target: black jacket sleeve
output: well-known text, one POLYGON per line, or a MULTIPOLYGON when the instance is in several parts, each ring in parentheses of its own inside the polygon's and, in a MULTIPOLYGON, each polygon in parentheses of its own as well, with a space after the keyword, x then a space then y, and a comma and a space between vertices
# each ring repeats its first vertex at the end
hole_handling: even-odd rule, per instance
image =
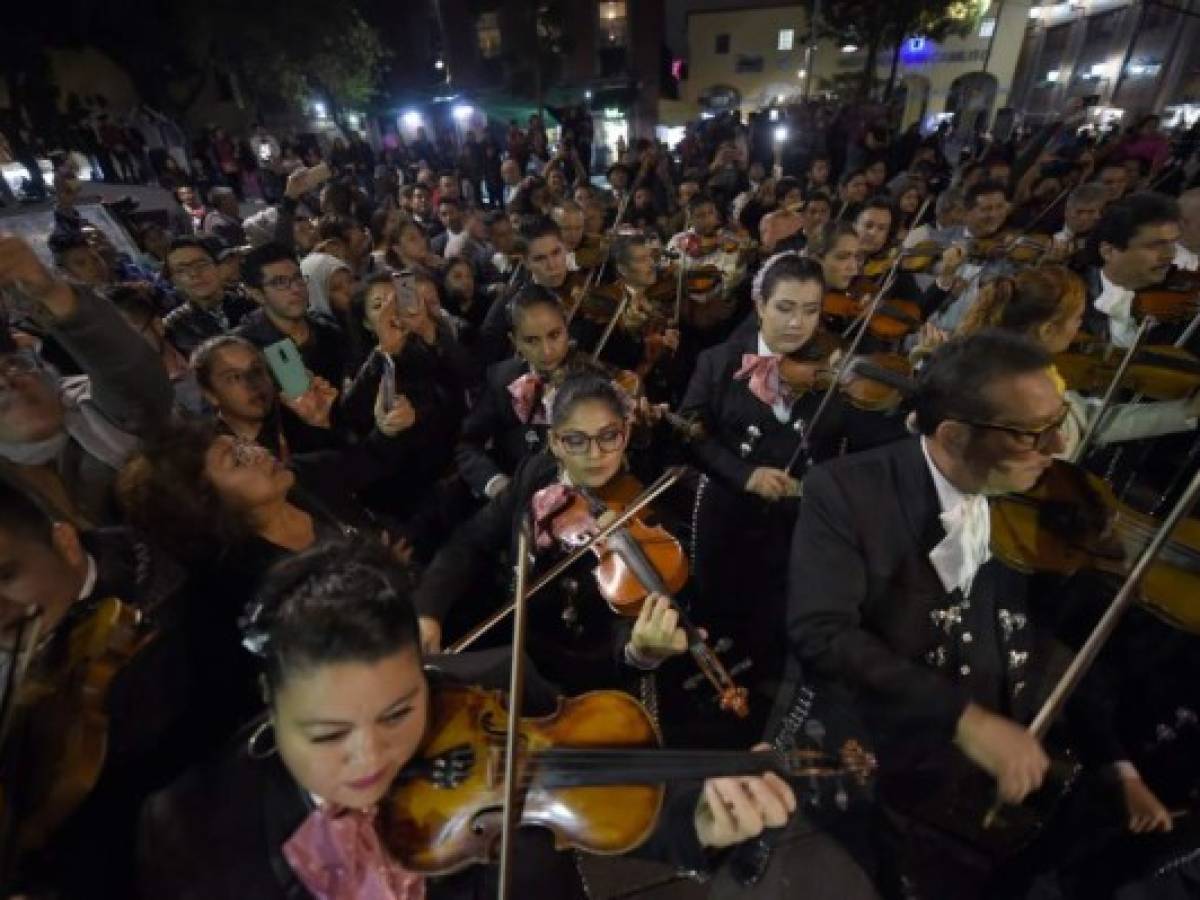
POLYGON ((690 381, 681 406, 681 414, 686 417, 694 414, 704 426, 705 436, 693 442, 691 448, 703 470, 719 476, 735 490, 743 490, 755 467, 728 448, 715 436, 719 431, 721 384, 722 373, 719 354, 714 349, 701 354, 695 371, 690 381))
POLYGON ((500 393, 490 379, 477 403, 463 420, 459 442, 456 452, 456 460, 461 476, 476 495, 483 497, 486 485, 495 475, 503 474, 501 468, 488 453, 489 445, 505 427, 504 412, 500 407, 500 393))
POLYGON ((938 672, 897 655, 885 642, 864 627, 864 609, 868 596, 868 560, 851 527, 853 512, 841 487, 825 466, 810 470, 805 481, 805 494, 793 538, 788 584, 788 635, 802 665, 816 675, 846 684, 851 690, 868 696, 874 703, 887 705, 891 714, 929 731, 929 736, 950 739, 968 699, 967 693, 938 672))

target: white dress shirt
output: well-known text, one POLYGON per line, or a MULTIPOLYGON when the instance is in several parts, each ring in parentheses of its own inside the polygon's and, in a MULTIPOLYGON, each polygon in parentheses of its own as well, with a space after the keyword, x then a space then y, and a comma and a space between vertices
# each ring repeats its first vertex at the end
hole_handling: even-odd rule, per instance
POLYGON ((930 455, 926 437, 921 437, 921 447, 935 486, 941 510, 941 522, 946 531, 946 536, 928 555, 947 593, 960 587, 964 595, 969 595, 975 574, 990 558, 990 517, 986 498, 981 494, 966 494, 953 485, 940 471, 930 455))
POLYGON ((1188 249, 1181 243, 1177 243, 1174 261, 1174 265, 1178 268, 1187 271, 1194 272, 1200 269, 1200 255, 1188 249))
POLYGON ((1102 290, 1095 302, 1095 308, 1109 317, 1110 342, 1116 346, 1126 348, 1132 346, 1137 334, 1138 326, 1133 314, 1134 291, 1115 285, 1101 270, 1100 275, 1102 290))

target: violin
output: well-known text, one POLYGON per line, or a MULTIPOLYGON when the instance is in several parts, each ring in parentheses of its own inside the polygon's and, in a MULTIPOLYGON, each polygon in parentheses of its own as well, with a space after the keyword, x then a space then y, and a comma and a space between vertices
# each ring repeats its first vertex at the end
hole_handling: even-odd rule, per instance
POLYGON ((34 658, 15 696, 12 723, 4 745, 6 770, 11 752, 22 762, 17 782, 5 784, 5 802, 16 814, 16 853, 34 851, 44 847, 59 826, 84 802, 98 781, 107 753, 108 729, 108 694, 113 681, 128 661, 155 638, 143 625, 139 610, 114 598, 107 598, 92 613, 74 625, 61 641, 53 640, 34 658))
MULTIPOLYGON (((1186 350, 1167 345, 1145 347, 1137 351, 1121 382, 1122 388, 1154 400, 1185 399, 1200 388, 1200 360, 1186 350)), ((1118 349, 1096 341, 1056 355, 1054 365, 1069 387, 1083 394, 1102 394, 1112 382, 1124 354, 1118 349)))
MULTIPOLYGON (((1069 575, 1086 568, 1124 578, 1127 565, 1147 545, 1157 530, 1158 522, 1118 501, 1107 483, 1082 468, 1062 460, 1055 460, 1031 491, 991 498, 990 508, 992 550, 1003 562, 1024 573, 1041 572, 1069 575)), ((1172 626, 1200 636, 1200 606, 1195 602, 1200 593, 1200 520, 1186 518, 1181 521, 1141 582, 1140 603, 1172 626)))
POLYGON ((1028 265, 1036 263, 1054 250, 1053 236, 1045 234, 1024 234, 1008 232, 1003 232, 988 238, 974 238, 967 244, 966 255, 969 260, 980 263, 1005 259, 1017 265, 1028 265))
MULTIPOLYGON (((621 854, 636 848, 652 834, 664 800, 666 783, 679 780, 773 772, 789 780, 805 779, 794 786, 810 796, 828 783, 842 796, 846 785, 865 785, 875 769, 875 760, 852 740, 835 756, 814 750, 755 752, 663 749, 652 716, 632 696, 620 691, 596 691, 561 701, 555 712, 542 718, 522 717, 518 721, 519 824, 549 828, 559 849, 572 848, 595 854, 621 854)), ((438 687, 431 696, 428 728, 413 760, 401 771, 380 808, 379 831, 383 846, 406 867, 427 874, 447 874, 494 859, 503 822, 505 742, 509 718, 501 692, 451 685, 438 687)))
POLYGON ((793 396, 799 397, 811 390, 824 391, 830 386, 833 374, 832 361, 842 350, 842 340, 831 332, 822 329, 817 331, 802 347, 780 358, 779 373, 780 379, 789 389, 793 396))
POLYGON ((1151 316, 1160 321, 1168 322, 1191 318, 1200 312, 1200 273, 1181 270, 1173 268, 1161 284, 1136 292, 1133 304, 1134 312, 1140 316, 1151 316))
MULTIPOLYGON (((677 539, 662 527, 649 525, 640 517, 636 517, 591 547, 599 562, 592 572, 600 592, 614 613, 627 617, 637 617, 650 593, 673 596, 687 584, 689 569, 686 554, 677 539)), ((599 492, 578 488, 568 504, 551 515, 551 529, 555 538, 566 547, 581 547, 594 536, 598 520, 610 513, 616 515, 633 503, 643 491, 643 485, 632 475, 621 475, 599 492)), ((736 684, 684 609, 675 604, 681 626, 687 635, 689 652, 702 672, 716 690, 720 708, 741 718, 748 716, 748 690, 736 684)))
MULTIPOLYGON (((869 332, 882 341, 893 342, 920 328, 923 323, 920 305, 914 301, 890 297, 886 297, 880 304, 868 325, 869 332)), ((880 289, 878 281, 865 275, 858 275, 845 291, 830 290, 826 292, 823 302, 823 311, 826 316, 842 320, 856 320, 863 314, 868 298, 880 289)))
POLYGON ((852 405, 861 410, 876 412, 889 412, 896 409, 915 389, 911 364, 905 357, 895 353, 875 353, 853 358, 843 370, 839 383, 839 391, 852 405))

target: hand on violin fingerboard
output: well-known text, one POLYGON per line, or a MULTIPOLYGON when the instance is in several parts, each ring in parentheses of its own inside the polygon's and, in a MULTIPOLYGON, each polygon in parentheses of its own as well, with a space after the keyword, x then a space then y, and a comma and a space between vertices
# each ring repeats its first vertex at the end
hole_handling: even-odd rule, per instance
MULTIPOLYGON (((796 797, 789 785, 772 772, 761 776, 747 776, 710 779, 706 781, 694 815, 694 823, 700 844, 706 848, 720 849, 755 838, 765 829, 783 827, 796 808, 796 797)), ((764 744, 755 749, 765 749, 764 744)))

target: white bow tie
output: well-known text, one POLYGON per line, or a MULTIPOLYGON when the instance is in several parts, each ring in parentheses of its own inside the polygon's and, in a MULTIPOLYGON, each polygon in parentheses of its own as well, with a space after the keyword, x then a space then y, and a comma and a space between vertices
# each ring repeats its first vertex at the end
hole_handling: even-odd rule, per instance
POLYGON ((969 595, 975 574, 990 558, 990 516, 987 500, 982 494, 969 495, 951 509, 939 515, 947 535, 928 555, 947 593, 960 587, 964 595, 969 595))

